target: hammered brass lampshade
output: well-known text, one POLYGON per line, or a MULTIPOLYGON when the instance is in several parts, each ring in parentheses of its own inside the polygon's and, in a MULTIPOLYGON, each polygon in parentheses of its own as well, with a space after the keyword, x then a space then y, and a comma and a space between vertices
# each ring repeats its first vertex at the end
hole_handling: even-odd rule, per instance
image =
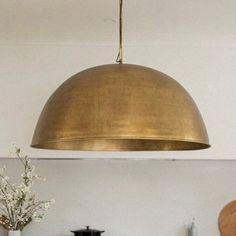
POLYGON ((38 148, 63 150, 118 151, 147 151, 170 150, 194 150, 208 148, 209 144, 207 132, 199 110, 191 97, 182 86, 173 79, 166 75, 153 69, 141 66, 128 64, 112 64, 91 68, 74 75, 58 88, 52 96, 48 100, 40 116, 33 138, 32 147, 38 148))
POLYGON ((39 119, 33 138, 31 147, 46 149, 69 150, 104 151, 148 151, 171 150, 191 150, 204 149, 209 147, 209 142, 207 132, 199 110, 191 97, 181 85, 167 75, 153 69, 137 65, 123 64, 122 21, 122 14, 123 0, 119 0, 120 4, 119 33, 119 51, 117 59, 118 64, 105 65, 91 68, 74 75, 58 88, 49 99, 44 108, 39 119))

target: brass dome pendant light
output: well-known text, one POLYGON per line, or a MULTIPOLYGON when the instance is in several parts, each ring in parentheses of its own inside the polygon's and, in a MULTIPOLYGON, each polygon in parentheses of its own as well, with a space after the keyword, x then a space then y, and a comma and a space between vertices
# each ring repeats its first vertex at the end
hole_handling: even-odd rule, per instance
POLYGON ((85 70, 73 76, 61 85, 48 100, 40 116, 32 141, 32 147, 46 149, 69 150, 108 151, 150 151, 173 150, 191 150, 204 149, 210 146, 206 129, 200 113, 196 105, 191 97, 184 88, 173 79, 166 75, 153 69, 137 65, 127 64, 123 64, 122 31, 122 14, 123 0, 120 0, 120 46, 117 60, 118 64, 103 65, 85 70))

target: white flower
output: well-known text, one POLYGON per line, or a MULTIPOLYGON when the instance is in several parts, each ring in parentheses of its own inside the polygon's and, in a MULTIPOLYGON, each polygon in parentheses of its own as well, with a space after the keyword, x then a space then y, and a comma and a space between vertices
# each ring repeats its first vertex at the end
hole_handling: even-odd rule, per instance
POLYGON ((6 166, 2 166, 4 167, 0 168, 0 174, 3 174, 5 172, 6 168, 6 166))
POLYGON ((50 207, 50 203, 48 202, 44 204, 45 209, 48 209, 50 207))
POLYGON ((26 176, 27 178, 31 178, 32 175, 31 172, 27 172, 26 176))
POLYGON ((11 145, 12 148, 16 148, 16 143, 14 142, 12 142, 11 145))
POLYGON ((53 204, 57 203, 56 202, 55 199, 51 198, 53 199, 50 199, 50 203, 53 204))
POLYGON ((10 199, 10 201, 13 197, 13 195, 11 194, 7 194, 7 199, 10 199))

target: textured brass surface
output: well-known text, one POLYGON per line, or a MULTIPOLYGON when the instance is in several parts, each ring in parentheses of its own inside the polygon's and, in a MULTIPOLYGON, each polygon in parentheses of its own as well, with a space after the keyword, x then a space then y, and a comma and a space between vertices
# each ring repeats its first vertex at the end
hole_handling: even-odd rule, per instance
POLYGON ((123 64, 112 64, 91 68, 81 72, 73 76, 60 86, 49 99, 44 108, 39 119, 33 138, 32 147, 47 149, 78 150, 132 151, 179 150, 188 150, 203 149, 209 147, 208 137, 204 123, 198 109, 193 100, 183 87, 170 77, 156 70, 137 65, 123 64))

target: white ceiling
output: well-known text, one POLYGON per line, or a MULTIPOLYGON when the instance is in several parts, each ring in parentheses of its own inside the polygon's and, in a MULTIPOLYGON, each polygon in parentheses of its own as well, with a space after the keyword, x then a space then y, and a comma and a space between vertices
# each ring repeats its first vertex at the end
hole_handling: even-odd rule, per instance
MULTIPOLYGON (((97 44, 104 43, 117 43, 117 34, 118 0, 29 0, 0 0, 0 43, 93 43, 97 44)), ((128 0, 124 0, 125 22, 125 35, 126 43, 130 44, 149 43, 153 44, 161 42, 221 42, 232 43, 236 42, 236 0, 128 0)))

